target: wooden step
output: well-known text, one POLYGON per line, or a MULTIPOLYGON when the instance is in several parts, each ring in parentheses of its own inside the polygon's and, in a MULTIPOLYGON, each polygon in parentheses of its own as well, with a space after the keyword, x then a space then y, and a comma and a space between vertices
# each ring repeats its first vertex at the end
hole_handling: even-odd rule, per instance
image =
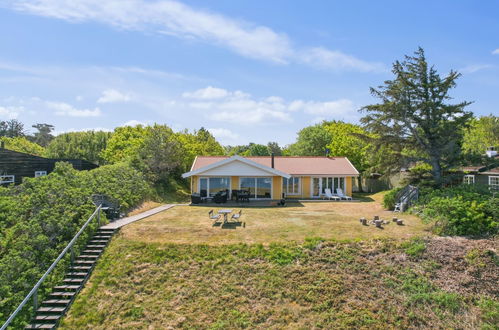
POLYGON ((103 249, 87 249, 89 250, 85 250, 81 253, 85 254, 89 254, 100 255, 103 251, 103 249))
POLYGON ((96 259, 100 256, 99 255, 91 254, 83 254, 79 256, 78 257, 78 258, 87 259, 95 260, 96 259))
POLYGON ((85 278, 65 278, 63 281, 64 284, 67 285, 75 284, 76 285, 81 285, 85 280, 85 278))
POLYGON ((37 314, 62 314, 65 310, 67 308, 63 307, 52 307, 46 306, 48 307, 41 307, 37 309, 37 314))
POLYGON ((71 270, 78 271, 87 271, 91 270, 92 267, 90 266, 74 266, 70 267, 71 270))
POLYGON ((91 245, 106 244, 108 243, 108 240, 92 240, 89 242, 91 245))
POLYGON ((69 278, 84 278, 89 274, 86 272, 68 272, 67 274, 66 272, 66 277, 69 278))
POLYGON ((62 314, 57 314, 59 315, 39 315, 35 316, 34 321, 38 323, 43 323, 47 322, 48 323, 57 322, 58 319, 61 318, 62 314))
POLYGON ((77 292, 67 291, 55 291, 51 293, 50 292, 49 296, 54 297, 71 297, 75 295, 76 293, 77 292))
POLYGON ((80 287, 79 285, 61 285, 59 286, 55 286, 54 288, 55 290, 66 291, 75 291, 81 288, 80 287))
POLYGON ((42 306, 48 305, 53 306, 64 306, 68 305, 71 301, 70 299, 50 299, 42 302, 42 306))
POLYGON ((87 244, 86 249, 98 250, 101 250, 101 252, 104 248, 105 250, 106 245, 88 245, 87 244))
POLYGON ((111 239, 112 235, 95 235, 91 238, 93 239, 97 239, 96 240, 100 239, 107 240, 111 239))
POLYGON ((95 260, 76 259, 74 262, 75 265, 93 265, 95 262, 95 260))
POLYGON ((48 323, 35 323, 27 325, 27 326, 24 328, 29 330, 36 329, 55 329, 56 327, 56 323, 52 322, 48 323))

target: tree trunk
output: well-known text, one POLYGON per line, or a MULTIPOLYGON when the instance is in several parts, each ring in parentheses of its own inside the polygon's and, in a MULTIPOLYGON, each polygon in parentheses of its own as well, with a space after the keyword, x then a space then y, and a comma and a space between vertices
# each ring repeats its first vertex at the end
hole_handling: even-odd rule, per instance
POLYGON ((435 156, 431 156, 430 160, 432 168, 432 173, 435 183, 437 186, 441 186, 442 182, 442 177, 440 161, 439 157, 435 156))
POLYGON ((362 182, 362 178, 360 174, 359 173, 358 180, 358 188, 360 193, 364 192, 363 191, 362 182))

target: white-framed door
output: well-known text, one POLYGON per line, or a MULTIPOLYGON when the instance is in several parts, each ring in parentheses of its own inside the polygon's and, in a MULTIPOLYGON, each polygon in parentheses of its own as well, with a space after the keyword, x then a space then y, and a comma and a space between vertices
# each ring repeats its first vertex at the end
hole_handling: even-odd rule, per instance
POLYGON ((323 176, 319 177, 312 177, 311 184, 311 198, 319 198, 325 194, 325 189, 330 189, 333 194, 335 194, 337 188, 341 188, 345 194, 346 190, 346 177, 332 176, 323 176))

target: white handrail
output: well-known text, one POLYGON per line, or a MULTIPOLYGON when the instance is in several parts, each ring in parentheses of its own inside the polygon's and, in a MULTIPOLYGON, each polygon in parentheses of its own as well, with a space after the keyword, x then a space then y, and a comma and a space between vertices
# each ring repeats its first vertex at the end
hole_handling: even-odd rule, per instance
POLYGON ((82 227, 56 259, 51 265, 45 273, 35 285, 21 303, 2 326, 0 330, 5 330, 15 317, 29 300, 37 291, 39 287, 52 270, 55 268, 58 263, 64 256, 68 251, 74 244, 78 238, 83 232, 94 217, 98 214, 98 219, 100 223, 100 215, 101 205, 99 205, 82 227))

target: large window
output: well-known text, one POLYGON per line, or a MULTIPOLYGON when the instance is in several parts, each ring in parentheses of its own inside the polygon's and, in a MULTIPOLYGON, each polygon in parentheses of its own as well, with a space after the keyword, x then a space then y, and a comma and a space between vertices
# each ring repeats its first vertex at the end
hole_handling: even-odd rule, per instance
POLYGON ((218 191, 230 190, 230 177, 211 177, 209 178, 200 178, 199 185, 199 190, 201 197, 214 196, 218 191))
POLYGON ((464 175, 463 179, 463 183, 466 184, 474 184, 475 182, 475 176, 473 175, 464 175))
POLYGON ((319 197, 325 194, 325 189, 330 189, 332 194, 336 193, 338 188, 341 188, 345 194, 345 177, 313 177, 312 180, 312 197, 319 197))
POLYGON ((283 192, 287 195, 299 195, 300 193, 300 177, 292 177, 289 179, 283 178, 283 192))
POLYGON ((490 188, 495 190, 499 190, 499 176, 489 176, 489 184, 490 188))
POLYGON ((250 191, 250 198, 271 198, 272 186, 272 177, 257 177, 259 178, 251 177, 241 177, 240 180, 240 189, 250 191))

